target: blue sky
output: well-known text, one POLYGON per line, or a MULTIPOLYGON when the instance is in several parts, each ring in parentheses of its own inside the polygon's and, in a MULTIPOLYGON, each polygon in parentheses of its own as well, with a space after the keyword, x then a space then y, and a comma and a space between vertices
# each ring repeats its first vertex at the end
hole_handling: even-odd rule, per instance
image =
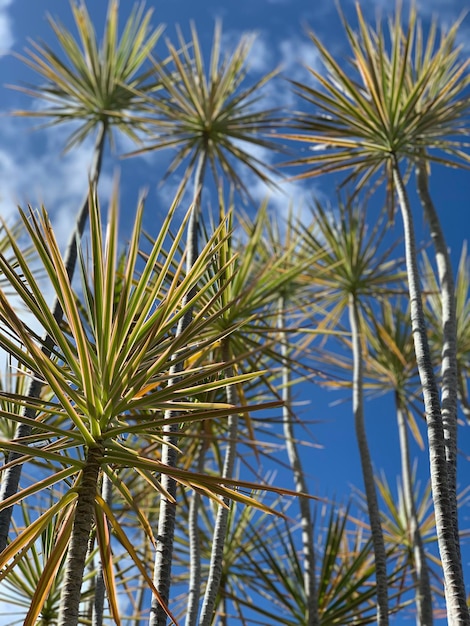
MULTIPOLYGON (((13 109, 35 106, 29 99, 5 86, 36 80, 29 70, 9 52, 23 52, 27 39, 53 41, 45 15, 49 13, 71 27, 70 6, 62 0, 0 0, 0 110, 5 116, 0 118, 0 215, 11 219, 18 205, 44 203, 52 216, 58 236, 64 243, 71 225, 75 208, 81 200, 85 189, 92 141, 63 156, 64 131, 58 128, 35 132, 31 121, 6 116, 13 109)), ((165 36, 175 41, 175 24, 179 23, 186 35, 190 19, 194 20, 204 49, 210 48, 215 17, 222 18, 227 46, 236 41, 242 32, 258 33, 250 58, 252 79, 278 66, 282 67, 283 75, 301 81, 310 79, 302 64, 318 68, 318 59, 305 31, 308 26, 337 54, 344 54, 344 38, 334 2, 321 3, 303 0, 175 0, 163 2, 148 0, 145 6, 154 8, 153 25, 166 24, 165 36)), ((332 392, 319 391, 311 387, 302 387, 298 400, 311 402, 299 412, 312 422, 310 429, 320 447, 305 455, 313 492, 340 500, 348 498, 352 484, 361 486, 361 477, 349 403, 330 405, 339 398, 332 392)), ((101 183, 102 198, 109 196, 116 167, 120 168, 123 206, 134 208, 140 187, 149 186, 149 203, 164 207, 177 180, 170 180, 167 187, 161 189, 157 184, 169 156, 163 153, 142 158, 121 160, 107 156, 101 183)), ((468 215, 470 191, 470 175, 465 172, 435 168, 431 180, 431 190, 442 219, 455 264, 458 260, 463 240, 468 237, 470 222, 468 215)), ((390 482, 394 483, 399 467, 398 442, 392 397, 368 402, 366 420, 375 466, 385 471, 390 482)), ((285 186, 286 195, 277 194, 272 200, 273 210, 282 211, 290 198, 298 205, 313 194, 333 198, 335 180, 326 178, 314 182, 290 183, 285 186)), ((444 26, 455 20, 468 6, 468 0, 423 0, 417 4, 421 15, 426 21, 434 14, 444 26)), ((292 110, 300 106, 281 77, 267 91, 267 104, 292 110)), ((361 0, 360 4, 366 16, 372 19, 392 4, 386 0, 361 0)), ((106 2, 89 2, 89 9, 100 34, 106 10, 106 2)), ((469 53, 470 21, 468 16, 461 25, 460 38, 465 52, 469 53)), ((463 487, 470 482, 470 468, 465 458, 460 457, 459 482, 463 487)), ((470 452, 470 434, 467 426, 461 429, 459 446, 465 453, 470 452)), ((420 476, 426 481, 428 463, 427 456, 416 449, 420 476)), ((348 19, 354 17, 354 3, 350 0, 342 0, 341 5, 348 19)), ((254 195, 259 202, 268 191, 260 183, 253 184, 254 195)), ((470 545, 464 545, 464 559, 470 586, 470 545)), ((122 21, 134 3, 127 0, 121 0, 122 21)), ((126 141, 118 140, 117 154, 129 151, 132 146, 126 141)), ((425 240, 426 228, 418 216, 418 239, 425 240)), ((470 526, 469 512, 465 508, 462 519, 464 525, 470 526)), ((394 235, 400 236, 401 223, 397 220, 394 235)), ((263 152, 262 157, 275 162, 275 157, 263 152)), ((149 231, 153 225, 150 219, 147 224, 149 231)))

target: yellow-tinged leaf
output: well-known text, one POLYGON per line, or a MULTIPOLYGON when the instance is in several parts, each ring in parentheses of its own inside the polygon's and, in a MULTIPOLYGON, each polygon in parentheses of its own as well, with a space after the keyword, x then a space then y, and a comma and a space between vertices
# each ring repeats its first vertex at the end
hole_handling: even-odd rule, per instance
POLYGON ((74 490, 69 490, 61 499, 22 531, 20 535, 14 539, 0 555, 0 581, 4 579, 7 573, 12 569, 12 565, 5 567, 9 560, 13 557, 13 565, 24 556, 26 551, 39 536, 54 515, 68 506, 78 497, 78 493, 74 490))
POLYGON ((109 507, 102 497, 98 493, 96 496, 96 501, 99 506, 106 515, 107 518, 114 530, 117 537, 143 576, 152 592, 156 597, 159 603, 167 615, 172 621, 175 626, 178 626, 178 623, 164 602, 160 595, 147 571, 147 565, 142 562, 118 520, 117 520, 109 507))
POLYGON ((74 519, 74 510, 72 507, 67 513, 63 521, 59 532, 55 539, 55 545, 47 560, 42 574, 36 584, 36 589, 24 622, 24 626, 35 626, 37 623, 37 619, 49 594, 50 590, 56 579, 56 575, 68 547, 74 519))
POLYGON ((117 626, 121 626, 120 614, 117 595, 116 594, 116 588, 110 536, 107 519, 105 513, 102 509, 98 500, 95 501, 95 511, 96 531, 100 556, 100 560, 107 593, 107 597, 113 619, 117 626))

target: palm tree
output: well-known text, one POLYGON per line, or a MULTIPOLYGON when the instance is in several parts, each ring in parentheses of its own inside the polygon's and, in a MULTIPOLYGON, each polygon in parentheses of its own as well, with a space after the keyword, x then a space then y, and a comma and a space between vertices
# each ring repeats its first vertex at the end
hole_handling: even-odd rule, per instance
MULTIPOLYGON (((457 368, 458 380, 457 385, 460 407, 466 418, 470 421, 470 406, 466 381, 470 367, 468 356, 470 352, 470 272, 466 241, 464 242, 461 253, 455 281, 456 334, 457 350, 457 368)), ((425 309, 430 331, 430 344, 441 349, 444 343, 443 336, 444 327, 443 322, 443 305, 439 288, 439 279, 427 255, 423 252, 423 286, 426 294, 425 309)))
POLYGON ((367 300, 382 297, 390 291, 399 279, 399 261, 389 260, 393 247, 383 249, 383 240, 387 229, 384 214, 380 217, 371 232, 367 232, 365 212, 361 206, 350 201, 345 203, 340 202, 337 209, 338 217, 334 217, 334 209, 327 211, 318 202, 312 210, 313 218, 311 226, 304 229, 302 253, 305 258, 320 255, 318 263, 312 265, 308 272, 313 289, 319 291, 316 297, 321 304, 324 314, 318 323, 318 330, 327 329, 340 323, 346 310, 348 314, 350 327, 353 377, 352 384, 354 420, 368 507, 376 565, 378 614, 378 624, 388 624, 388 591, 386 557, 370 452, 366 434, 363 401, 363 378, 365 331, 361 311, 366 305, 367 300))
MULTIPOLYGON (((374 553, 371 539, 364 530, 364 523, 350 515, 350 507, 342 508, 331 503, 317 506, 315 541, 317 555, 316 582, 317 589, 319 624, 366 624, 377 623, 377 605, 374 599, 377 593, 375 577, 374 553)), ((240 604, 256 615, 256 623, 294 626, 305 623, 306 608, 308 601, 303 592, 303 572, 298 556, 298 522, 289 516, 287 520, 278 517, 272 520, 268 535, 260 524, 252 524, 246 533, 251 542, 242 552, 246 564, 243 569, 243 581, 253 579, 253 592, 240 604), (265 602, 257 602, 257 593, 263 598, 265 602)), ((391 591, 394 612, 400 609, 400 592, 399 571, 388 574, 387 582, 391 591)))
MULTIPOLYGON (((182 484, 202 490, 207 495, 220 498, 231 496, 241 502, 255 504, 254 500, 233 488, 237 485, 252 489, 254 485, 166 466, 152 451, 155 444, 161 445, 166 423, 165 412, 170 405, 183 413, 184 421, 229 416, 234 410, 218 403, 183 402, 180 397, 191 397, 195 400, 208 391, 253 378, 257 372, 219 379, 220 363, 213 363, 182 372, 177 383, 169 387, 170 370, 175 361, 189 358, 201 349, 201 341, 208 347, 223 337, 209 327, 213 318, 212 303, 200 309, 200 314, 179 338, 174 336, 171 328, 185 313, 181 298, 198 282, 217 249, 211 239, 194 264, 190 275, 174 281, 170 290, 159 293, 173 259, 171 254, 162 267, 158 263, 176 205, 171 207, 136 283, 134 279, 139 250, 143 203, 139 205, 123 273, 125 281, 116 281, 118 235, 116 196, 112 197, 105 243, 96 193, 90 195, 90 270, 79 248, 84 306, 79 306, 45 210, 38 219, 32 214, 22 214, 25 226, 64 312, 67 331, 54 319, 41 289, 12 237, 10 241, 19 271, 0 256, 0 268, 26 308, 53 338, 56 345, 52 360, 41 349, 36 337, 18 317, 5 295, 0 290, 0 313, 5 325, 0 332, 0 346, 28 368, 32 376, 46 382, 53 392, 51 397, 32 399, 20 396, 10 400, 19 406, 33 406, 36 420, 21 415, 14 418, 35 428, 29 437, 2 442, 3 448, 18 455, 6 467, 24 463, 32 456, 43 461, 46 474, 3 502, 0 508, 6 508, 26 498, 33 498, 54 485, 62 486, 54 503, 8 545, 0 557, 0 580, 18 563, 53 518, 58 517, 56 540, 39 582, 24 624, 35 624, 61 563, 65 557, 58 626, 78 624, 82 582, 91 528, 95 527, 112 617, 118 621, 119 610, 113 582, 114 574, 111 539, 108 524, 155 596, 164 604, 132 542, 97 489, 103 473, 111 480, 117 496, 130 507, 152 542, 156 540, 135 499, 118 474, 120 468, 132 467, 157 493, 165 490, 154 474, 170 474, 182 484), (115 287, 119 288, 119 305, 115 308, 115 287), (144 439, 146 447, 133 447, 144 439)), ((187 223, 185 219, 175 236, 173 250, 177 249, 187 223)), ((187 306, 192 306, 212 285, 208 282, 187 306)))
MULTIPOLYGON (((168 43, 170 63, 153 62, 156 80, 164 88, 157 98, 147 97, 146 114, 140 119, 147 122, 147 132, 155 135, 155 141, 139 152, 173 148, 176 153, 170 164, 167 174, 174 172, 181 166, 185 166, 179 188, 181 192, 194 175, 194 187, 191 217, 188 225, 186 255, 187 274, 189 274, 198 253, 198 235, 200 228, 201 202, 206 170, 210 169, 217 185, 222 175, 242 191, 248 192, 236 169, 237 164, 242 165, 264 181, 269 183, 269 168, 252 154, 243 144, 271 149, 277 147, 276 143, 263 137, 276 123, 273 111, 256 108, 260 91, 275 72, 268 74, 248 88, 242 85, 246 75, 246 64, 251 45, 250 38, 243 37, 234 51, 222 58, 221 51, 221 25, 217 23, 215 29, 210 61, 206 70, 196 28, 191 26, 191 38, 188 42, 178 33, 179 49, 168 43)), ((155 570, 155 583, 164 598, 168 599, 169 591, 175 513, 174 506, 163 497, 161 504, 155 570)), ((178 425, 173 424, 168 430, 168 437, 163 449, 163 458, 167 464, 174 466, 176 462, 174 438, 178 425)), ((159 604, 154 603, 150 626, 164 626, 167 619, 159 604)), ((178 336, 190 322, 192 315, 192 308, 186 308, 186 313, 176 331, 178 336)), ((169 477, 165 488, 174 499, 176 485, 169 477)), ((194 294, 189 293, 185 296, 187 302, 194 294)), ((175 370, 175 381, 179 373, 175 370)))
MULTIPOLYGON (((302 530, 303 585, 306 602, 305 626, 319 625, 318 602, 316 583, 314 531, 310 499, 305 496, 309 491, 294 427, 296 418, 293 407, 292 390, 295 380, 294 371, 297 365, 293 356, 296 350, 295 336, 306 335, 311 338, 315 336, 314 330, 309 332, 302 327, 302 308, 304 308, 305 321, 308 320, 310 285, 301 272, 296 280, 292 279, 280 286, 277 296, 277 325, 279 336, 281 363, 281 397, 283 402, 282 413, 283 432, 288 459, 292 470, 295 488, 299 496, 299 507, 302 530), (301 307, 303 298, 305 306, 301 307)), ((264 230, 263 245, 259 253, 260 259, 265 263, 271 259, 283 257, 286 263, 283 272, 294 266, 301 267, 305 262, 309 266, 316 262, 313 256, 307 260, 301 255, 302 243, 302 219, 289 208, 287 218, 281 221, 272 215, 266 215, 264 230)), ((252 227, 247 220, 243 227, 248 233, 252 227)), ((302 351, 306 349, 307 342, 302 340, 302 351)), ((320 252, 317 260, 321 259, 322 252, 320 252)))
MULTIPOLYGON (((452 501, 456 499, 457 479, 457 416, 458 394, 457 349, 457 332, 456 309, 453 272, 450 256, 437 211, 432 200, 429 189, 428 172, 428 166, 423 150, 423 158, 416 163, 416 181, 418 194, 425 218, 429 226, 431 238, 433 242, 439 281, 439 290, 441 301, 442 346, 441 351, 441 410, 444 435, 444 439, 455 443, 455 445, 446 445, 446 454, 449 490, 451 494, 452 501)), ((456 506, 452 511, 455 540, 456 548, 460 547, 457 512, 456 506)))
MULTIPOLYGON (((228 364, 227 375, 233 376, 234 361, 243 359, 236 369, 241 372, 249 372, 256 368, 266 368, 267 362, 280 361, 270 343, 271 336, 275 333, 278 294, 287 288, 306 267, 306 262, 290 263, 295 248, 296 241, 272 258, 265 255, 263 237, 268 218, 266 203, 259 210, 243 244, 243 253, 234 258, 231 239, 232 223, 232 212, 225 217, 223 209, 219 220, 225 225, 223 231, 225 242, 209 271, 209 277, 213 273, 219 277, 213 284, 213 290, 207 294, 214 299, 218 291, 224 292, 219 301, 220 313, 214 321, 220 333, 225 333, 219 349, 221 361, 228 364), (232 333, 228 334, 227 329, 237 327, 232 333)), ((210 626, 222 573, 222 563, 229 509, 228 502, 219 507, 216 518, 210 567, 199 622, 202 626, 210 626)), ((231 478, 233 474, 239 427, 239 416, 234 412, 227 421, 227 442, 223 466, 223 477, 231 478)), ((243 389, 234 385, 226 385, 227 403, 233 405, 243 404, 243 389)))
MULTIPOLYGON (((380 25, 374 30, 367 25, 358 5, 359 32, 355 32, 344 18, 343 23, 352 54, 352 71, 345 70, 313 33, 311 38, 326 69, 326 76, 312 69, 311 73, 321 85, 321 90, 295 82, 297 92, 317 111, 298 115, 291 125, 306 134, 291 134, 289 138, 319 145, 320 151, 294 162, 307 168, 301 177, 305 178, 323 173, 352 170, 348 178, 356 180, 358 192, 379 173, 385 172, 389 202, 392 209, 396 193, 403 221, 412 328, 423 393, 428 430, 433 494, 436 510, 439 545, 445 577, 448 614, 451 623, 470 624, 470 618, 466 601, 456 522, 456 499, 454 483, 456 450, 455 425, 444 425, 438 389, 429 352, 423 311, 412 213, 401 170, 402 163, 419 164, 423 173, 423 160, 453 166, 470 159, 461 148, 467 133, 466 123, 470 102, 465 91, 470 79, 465 73, 466 63, 460 61, 455 43, 458 23, 441 36, 439 44, 435 45, 435 23, 426 41, 414 7, 410 9, 407 29, 402 26, 399 6, 394 19, 390 20, 386 38, 380 25)), ((446 404, 446 419, 453 420, 452 401, 446 404)), ((450 328, 448 336, 455 335, 455 329, 450 328)), ((452 320, 452 312, 449 308, 449 327, 452 320)), ((452 364, 448 378, 452 381, 452 364)))
MULTIPOLYGON (((49 17, 49 22, 60 46, 64 59, 60 58, 53 48, 45 44, 33 43, 27 55, 20 58, 46 82, 39 87, 19 88, 23 92, 37 100, 45 101, 46 107, 42 110, 17 111, 16 115, 44 118, 49 120, 46 126, 77 123, 64 148, 69 150, 82 142, 89 136, 97 133, 89 176, 90 183, 95 186, 99 180, 106 138, 113 142, 113 129, 124 133, 135 141, 139 140, 138 132, 143 127, 132 117, 138 102, 135 90, 144 86, 147 75, 140 70, 158 39, 161 28, 151 32, 149 26, 151 11, 144 13, 142 7, 134 9, 126 22, 122 35, 118 38, 118 0, 110 0, 101 46, 97 40, 94 26, 84 3, 71 5, 78 35, 78 39, 62 24, 49 17)), ((64 257, 67 274, 72 280, 77 258, 77 238, 83 233, 89 209, 87 191, 84 201, 78 213, 64 257)), ((5 472, 0 494, 0 501, 4 501, 17 491, 20 477, 21 465, 15 465, 5 472)), ((0 552, 6 547, 12 509, 5 509, 0 515, 0 552)), ((42 382, 32 379, 28 394, 31 399, 37 399, 41 393, 42 382)), ((54 347, 52 336, 43 336, 43 354, 50 355, 54 347)), ((59 322, 63 314, 59 298, 56 298, 51 309, 55 319, 59 322)), ((30 429, 26 422, 18 425, 16 437, 29 437, 30 429)), ((34 410, 25 407, 25 416, 34 419, 34 410)))
POLYGON ((413 563, 416 591, 417 625, 433 625, 433 610, 431 590, 427 563, 416 506, 410 454, 408 429, 410 428, 421 445, 422 441, 418 426, 413 415, 413 408, 421 413, 417 400, 417 369, 413 346, 413 340, 408 321, 410 311, 402 311, 399 300, 392 305, 389 300, 381 303, 381 318, 376 314, 372 316, 367 337, 369 346, 365 356, 366 375, 374 392, 392 391, 394 395, 399 435, 401 459, 401 474, 404 508, 413 554, 413 563))

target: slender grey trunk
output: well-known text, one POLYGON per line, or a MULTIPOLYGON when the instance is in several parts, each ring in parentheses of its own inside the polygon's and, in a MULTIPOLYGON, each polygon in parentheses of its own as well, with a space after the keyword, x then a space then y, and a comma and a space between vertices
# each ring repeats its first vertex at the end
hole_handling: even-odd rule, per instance
POLYGON ((433 606, 428 567, 416 509, 410 460, 408 428, 400 399, 396 393, 396 401, 397 419, 400 447, 403 488, 405 511, 412 543, 416 587, 415 598, 417 613, 417 626, 433 626, 433 606))
POLYGON ((438 388, 431 360, 426 330, 418 268, 413 219, 408 198, 396 157, 393 154, 393 177, 403 221, 407 272, 410 302, 412 331, 418 368, 423 394, 429 445, 431 485, 434 503, 439 549, 444 575, 448 622, 452 626, 470 626, 470 617, 467 605, 460 552, 455 535, 447 470, 446 450, 438 388))
POLYGON ((429 184, 425 161, 421 160, 417 165, 416 171, 417 189, 426 220, 430 228, 430 232, 434 247, 440 290, 442 313, 442 331, 443 341, 441 355, 442 359, 441 368, 442 379, 441 398, 441 410, 446 454, 450 504, 452 508, 452 519, 454 526, 456 549, 460 551, 457 504, 457 416, 458 394, 457 353, 455 298, 455 290, 453 272, 450 257, 438 215, 429 192, 429 184))
MULTIPOLYGON (((64 262, 69 280, 72 281, 77 259, 77 240, 83 233, 89 211, 89 192, 84 201, 77 215, 75 226, 64 255, 64 262)), ((0 502, 17 493, 23 465, 19 464, 6 470, 3 475, 0 490, 0 502)), ((97 185, 101 169, 105 140, 107 131, 105 123, 100 129, 96 140, 92 164, 90 172, 90 183, 92 188, 97 185)), ((0 511, 0 553, 4 550, 7 544, 13 508, 12 506, 0 511)), ((39 399, 43 385, 41 381, 35 379, 31 379, 26 395, 27 400, 39 399)), ((43 337, 42 352, 49 358, 54 347, 54 340, 47 332, 43 337)), ((19 422, 15 434, 15 440, 31 435, 31 427, 19 422)), ((59 323, 62 319, 63 312, 57 297, 51 309, 55 320, 59 323)), ((35 419, 36 411, 31 408, 24 408, 24 416, 30 419, 35 419)), ((18 459, 21 455, 14 453, 9 453, 7 462, 18 459)))
MULTIPOLYGON (((296 492, 300 494, 308 494, 309 492, 295 438, 293 422, 291 391, 291 371, 288 361, 289 351, 285 329, 285 298, 280 296, 278 308, 278 325, 280 336, 280 351, 282 359, 282 389, 283 411, 283 428, 287 454, 292 469, 296 492)), ((318 612, 318 600, 316 587, 315 570, 314 533, 309 499, 305 497, 299 497, 299 506, 301 522, 302 546, 304 565, 303 578, 306 603, 306 617, 305 626, 321 626, 318 612)))
MULTIPOLYGON (((104 607, 106 591, 103 569, 103 565, 101 559, 99 559, 95 580, 92 622, 92 626, 102 626, 104 617, 104 607)), ((113 496, 112 482, 107 474, 103 473, 101 489, 102 497, 111 509, 112 507, 112 494, 113 496)))
MULTIPOLYGON (((223 555, 227 531, 227 525, 231 502, 228 498, 224 498, 225 506, 219 506, 217 513, 213 536, 209 573, 203 600, 199 622, 199 626, 210 626, 212 622, 216 600, 222 578, 223 562, 223 555)), ((223 478, 232 478, 235 460, 239 418, 237 412, 228 416, 228 438, 222 475, 223 478)), ((234 405, 238 404, 235 385, 230 384, 226 386, 226 395, 227 403, 234 405)), ((223 357, 225 362, 230 361, 230 353, 226 342, 223 343, 223 357)), ((226 377, 233 377, 233 367, 229 366, 226 371, 226 377)))
MULTIPOLYGON (((201 497, 199 493, 194 491, 191 497, 188 522, 189 530, 190 554, 189 581, 189 586, 185 626, 197 626, 201 588, 201 558, 199 528, 198 522, 201 497)), ((205 441, 203 439, 198 447, 198 455, 197 472, 202 473, 204 469, 205 453, 206 448, 205 441)))
POLYGON ((85 465, 82 471, 82 478, 78 490, 79 494, 75 511, 72 532, 66 558, 63 584, 60 602, 58 622, 58 626, 77 626, 79 619, 79 613, 82 582, 88 548, 88 543, 94 517, 94 508, 101 462, 103 458, 103 447, 97 446, 88 450, 85 465))
POLYGON ((86 606, 83 612, 84 618, 87 623, 91 624, 93 613, 95 581, 95 568, 92 557, 95 546, 95 534, 92 532, 89 537, 86 562, 88 563, 87 568, 89 577, 89 581, 87 587, 87 599, 86 606))
POLYGON ((387 561, 373 470, 365 428, 363 398, 363 361, 359 311, 356 297, 352 293, 349 297, 349 314, 352 338, 353 364, 353 409, 355 425, 364 482, 375 560, 377 595, 377 626, 389 626, 389 613, 387 567, 387 561))
MULTIPOLYGON (((165 497, 161 496, 156 544, 156 550, 153 581, 163 601, 168 604, 171 582, 171 570, 173 551, 176 508, 174 501, 176 494, 176 481, 167 474, 163 474, 161 480, 162 486, 174 500, 172 501, 165 497)), ((186 270, 189 275, 198 255, 198 236, 201 207, 201 199, 206 163, 206 155, 204 151, 199 159, 195 175, 193 205, 188 225, 186 253, 186 270)), ((170 467, 176 467, 177 454, 175 449, 176 441, 175 434, 179 428, 177 424, 164 426, 164 443, 162 447, 162 462, 170 467)), ((149 626, 166 626, 168 617, 155 596, 151 604, 149 626)), ((178 338, 192 321, 192 310, 188 309, 186 313, 179 321, 176 332, 178 338)), ((178 379, 178 375, 182 370, 183 364, 172 366, 168 386, 174 385, 178 379)), ((197 287, 193 287, 185 296, 183 304, 187 303, 194 297, 197 287)), ((169 419, 175 416, 175 411, 167 411, 165 417, 169 419)))

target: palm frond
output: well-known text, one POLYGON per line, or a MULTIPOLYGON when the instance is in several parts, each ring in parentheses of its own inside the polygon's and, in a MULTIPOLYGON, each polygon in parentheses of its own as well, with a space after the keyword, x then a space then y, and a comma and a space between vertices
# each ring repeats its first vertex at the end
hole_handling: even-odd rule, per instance
POLYGON ((66 150, 82 142, 101 121, 108 129, 117 128, 135 141, 139 141, 138 131, 144 129, 134 117, 133 112, 138 102, 137 91, 144 90, 148 80, 148 72, 142 69, 161 34, 163 28, 151 29, 150 22, 152 11, 144 11, 144 4, 134 7, 119 38, 118 31, 118 0, 110 0, 102 42, 98 42, 94 26, 85 4, 82 0, 78 3, 70 3, 78 38, 63 24, 49 16, 49 23, 57 39, 61 54, 57 53, 52 46, 44 43, 30 42, 31 48, 27 49, 25 55, 18 55, 21 60, 45 81, 41 86, 15 87, 37 100, 45 102, 45 107, 40 110, 22 110, 15 113, 22 116, 48 118, 47 126, 77 121, 78 125, 70 136, 66 144, 66 150))
POLYGON ((293 82, 295 90, 313 110, 298 115, 291 121, 291 128, 296 131, 284 137, 310 144, 315 153, 289 163, 303 167, 302 178, 333 172, 352 171, 347 180, 353 178, 363 186, 376 174, 384 170, 390 189, 392 185, 390 160, 391 156, 411 162, 417 160, 424 150, 429 160, 450 166, 469 166, 470 160, 466 138, 470 111, 468 60, 462 62, 457 42, 458 21, 437 40, 437 23, 433 20, 425 42, 422 25, 412 4, 405 27, 399 3, 394 17, 389 20, 386 33, 379 22, 375 30, 366 23, 361 8, 357 3, 358 28, 356 32, 342 14, 342 21, 352 57, 347 67, 338 61, 314 33, 309 34, 325 68, 325 73, 308 68, 320 87, 293 82))
POLYGON ((184 163, 183 181, 187 182, 196 166, 200 152, 206 154, 215 180, 219 181, 221 173, 240 190, 248 194, 248 189, 238 172, 238 165, 243 166, 267 184, 271 184, 272 167, 256 155, 256 147, 272 150, 279 150, 279 144, 266 136, 279 123, 280 115, 273 109, 264 109, 259 106, 263 87, 277 72, 269 73, 250 86, 243 86, 247 71, 247 61, 252 42, 250 37, 244 36, 233 51, 222 56, 221 46, 222 30, 220 22, 216 22, 210 60, 206 67, 195 25, 191 24, 191 37, 189 41, 184 40, 182 32, 178 30, 179 49, 167 41, 171 63, 154 61, 155 80, 163 87, 156 97, 148 100, 143 120, 147 119, 149 132, 155 136, 149 145, 136 153, 171 148, 176 152, 167 170, 167 177, 184 163))

